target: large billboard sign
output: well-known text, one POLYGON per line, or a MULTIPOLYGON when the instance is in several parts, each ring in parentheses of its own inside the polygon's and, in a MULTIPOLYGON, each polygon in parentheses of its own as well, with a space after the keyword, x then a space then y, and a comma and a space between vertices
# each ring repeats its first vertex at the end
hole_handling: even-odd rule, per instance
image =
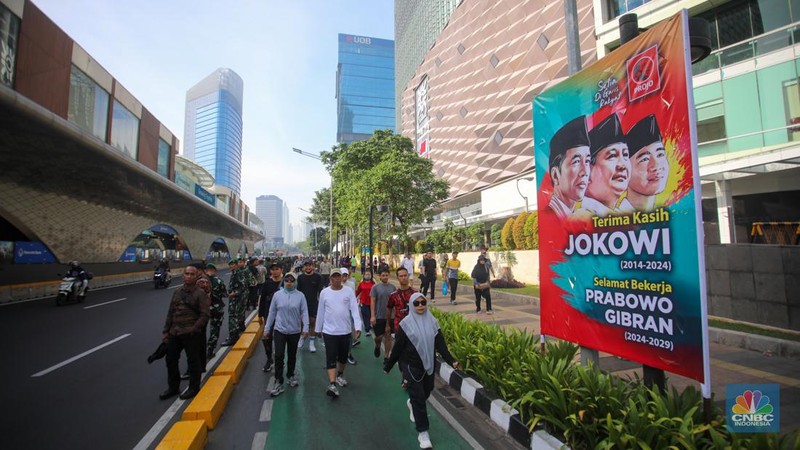
POLYGON ((429 125, 428 104, 428 79, 425 75, 415 91, 415 132, 416 148, 419 156, 429 158, 429 150, 428 143, 430 127, 429 125))
POLYGON ((688 18, 685 11, 647 31, 599 61, 533 99, 533 115, 539 218, 542 334, 554 336, 703 382, 706 378, 707 344, 705 288, 699 182, 687 28, 688 18))

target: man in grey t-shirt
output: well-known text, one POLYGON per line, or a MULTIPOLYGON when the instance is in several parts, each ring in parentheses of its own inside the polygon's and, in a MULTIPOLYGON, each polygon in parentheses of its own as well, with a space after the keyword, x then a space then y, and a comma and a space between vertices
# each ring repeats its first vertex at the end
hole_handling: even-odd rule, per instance
POLYGON ((383 342, 386 348, 387 354, 391 349, 391 327, 393 323, 390 317, 386 317, 387 304, 389 297, 396 289, 389 281, 389 271, 385 269, 379 273, 380 282, 375 284, 371 289, 370 294, 371 302, 370 306, 371 314, 370 322, 374 331, 375 346, 374 355, 377 359, 381 352, 381 343, 383 342))

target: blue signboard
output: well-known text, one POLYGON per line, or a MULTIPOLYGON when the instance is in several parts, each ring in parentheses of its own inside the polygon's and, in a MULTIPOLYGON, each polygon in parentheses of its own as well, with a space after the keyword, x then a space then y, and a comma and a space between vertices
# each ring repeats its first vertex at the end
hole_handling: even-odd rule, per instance
POLYGON ((39 263, 55 263, 56 261, 54 256, 45 245, 40 242, 16 241, 15 243, 14 264, 39 263))
POLYGON ((123 254, 120 258, 120 262, 135 262, 136 260, 136 254, 137 250, 135 246, 131 246, 127 247, 123 254))
POLYGON ((150 228, 151 231, 156 232, 167 234, 176 235, 178 234, 176 230, 168 225, 160 224, 159 225, 155 225, 151 227, 150 228))
POLYGON ((197 197, 215 207, 216 200, 216 196, 215 196, 196 184, 194 191, 197 197))

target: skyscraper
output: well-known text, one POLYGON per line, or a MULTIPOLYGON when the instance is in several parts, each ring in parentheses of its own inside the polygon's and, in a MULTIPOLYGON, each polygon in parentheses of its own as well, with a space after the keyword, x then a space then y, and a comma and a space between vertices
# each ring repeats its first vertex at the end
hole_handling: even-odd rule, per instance
POLYGON ((232 69, 219 68, 186 92, 186 98, 184 144, 184 155, 209 171, 214 177, 217 184, 228 188, 238 195, 241 185, 243 81, 232 69))
POLYGON ((360 140, 368 139, 375 130, 386 129, 395 130, 394 52, 394 42, 390 40, 343 34, 338 34, 338 63, 336 83, 337 113, 337 142, 351 143, 360 140))
POLYGON ((284 229, 284 224, 285 220, 284 216, 287 209, 283 200, 277 196, 271 195, 262 195, 256 198, 256 215, 264 222, 264 234, 265 240, 269 243, 274 242, 275 238, 285 238, 284 229))

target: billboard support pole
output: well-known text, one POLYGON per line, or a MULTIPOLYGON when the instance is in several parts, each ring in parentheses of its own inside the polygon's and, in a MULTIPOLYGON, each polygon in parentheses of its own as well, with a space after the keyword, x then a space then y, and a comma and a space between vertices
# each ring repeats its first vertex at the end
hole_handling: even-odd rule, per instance
MULTIPOLYGON (((576 0, 564 0, 566 41, 568 61, 568 71, 570 76, 581 70, 581 61, 577 7, 576 0)), ((581 365, 587 365, 591 362, 595 367, 599 367, 599 351, 588 347, 580 346, 581 365)), ((544 351, 545 339, 543 334, 541 340, 542 351, 544 351)))

